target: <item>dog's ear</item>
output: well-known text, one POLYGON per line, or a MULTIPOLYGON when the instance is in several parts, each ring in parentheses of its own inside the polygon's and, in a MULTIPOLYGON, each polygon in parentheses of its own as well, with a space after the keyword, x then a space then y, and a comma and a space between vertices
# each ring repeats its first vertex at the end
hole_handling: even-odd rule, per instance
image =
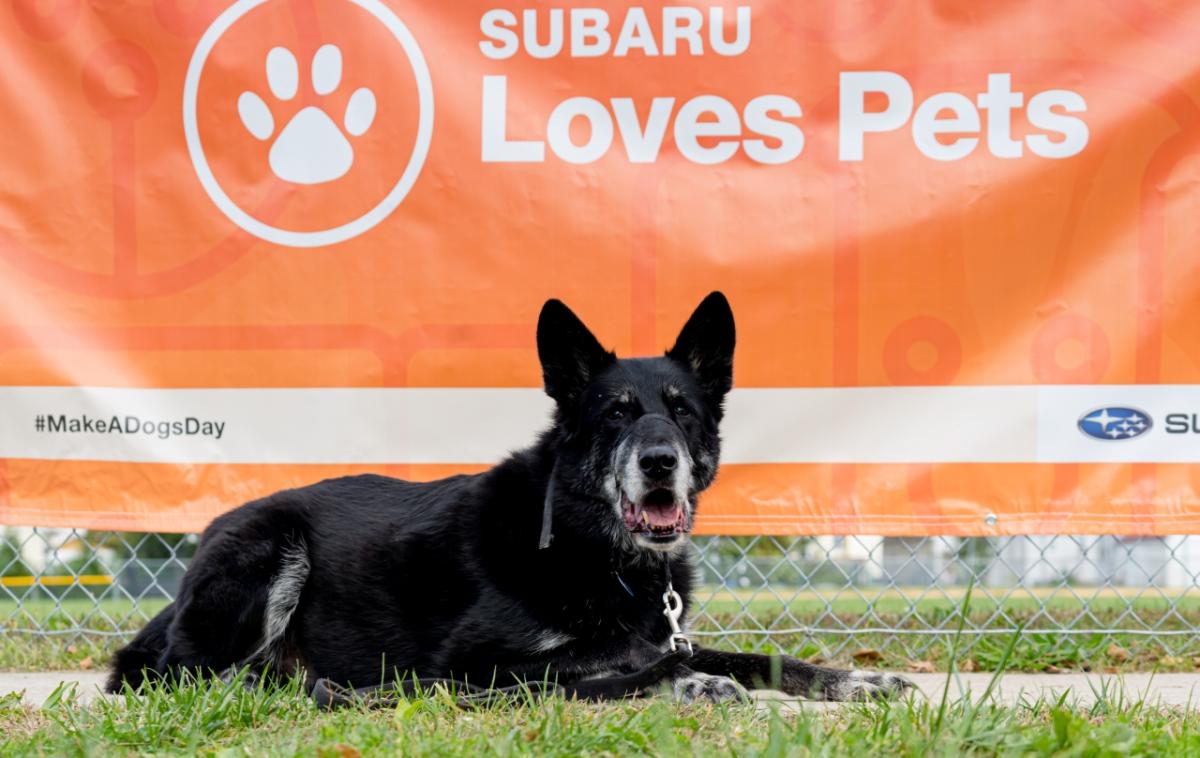
POLYGON ((573 403, 594 377, 616 358, 612 352, 605 350, 579 318, 559 300, 551 299, 544 304, 539 317, 537 331, 537 343, 546 393, 561 405, 573 403))
POLYGON ((732 372, 735 341, 735 326, 732 311, 726 298, 720 291, 714 291, 704 298, 682 329, 674 345, 665 355, 682 364, 694 374, 709 397, 718 405, 732 387, 732 372))

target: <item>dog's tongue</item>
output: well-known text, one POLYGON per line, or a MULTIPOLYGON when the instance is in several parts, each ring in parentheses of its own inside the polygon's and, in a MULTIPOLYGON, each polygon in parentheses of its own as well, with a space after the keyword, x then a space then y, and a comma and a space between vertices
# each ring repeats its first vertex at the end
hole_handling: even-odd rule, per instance
POLYGON ((675 503, 657 504, 647 503, 643 505, 643 509, 651 526, 658 527, 671 527, 677 522, 679 515, 678 507, 675 503))

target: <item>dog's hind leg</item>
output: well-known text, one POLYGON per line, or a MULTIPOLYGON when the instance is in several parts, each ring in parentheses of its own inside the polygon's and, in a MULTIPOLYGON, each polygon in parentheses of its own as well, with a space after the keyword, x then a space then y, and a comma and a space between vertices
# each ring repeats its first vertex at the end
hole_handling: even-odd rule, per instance
POLYGON ((105 685, 105 690, 110 693, 120 692, 125 683, 137 690, 145 680, 161 678, 161 672, 155 669, 167 645, 168 629, 174 618, 175 612, 175 604, 170 604, 151 620, 135 637, 131 642, 117 651, 114 657, 113 670, 105 685))
POLYGON ((274 535, 263 537, 251 530, 219 532, 205 539, 183 582, 167 637, 167 645, 156 669, 176 677, 183 671, 202 676, 218 674, 243 665, 262 667, 276 662, 281 642, 308 574, 308 557, 302 539, 274 535))

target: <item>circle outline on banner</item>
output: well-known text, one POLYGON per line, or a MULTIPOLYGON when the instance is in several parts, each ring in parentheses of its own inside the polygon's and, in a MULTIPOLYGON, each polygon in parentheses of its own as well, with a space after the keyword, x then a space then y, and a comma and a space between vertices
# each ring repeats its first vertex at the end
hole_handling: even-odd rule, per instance
POLYGON ((190 159, 203 188, 222 213, 240 228, 265 241, 291 247, 314 247, 340 243, 368 231, 389 216, 400 204, 414 185, 426 159, 432 138, 434 103, 431 79, 425 59, 415 38, 396 14, 379 0, 347 0, 372 14, 397 40, 407 56, 416 81, 418 97, 418 129, 411 157, 398 181, 377 205, 362 215, 339 226, 317 231, 295 231, 272 226, 253 217, 234 202, 224 191, 211 171, 200 140, 196 118, 196 105, 200 76, 210 53, 225 32, 245 14, 270 0, 238 0, 217 17, 200 38, 190 60, 185 78, 183 94, 183 115, 185 138, 190 159))

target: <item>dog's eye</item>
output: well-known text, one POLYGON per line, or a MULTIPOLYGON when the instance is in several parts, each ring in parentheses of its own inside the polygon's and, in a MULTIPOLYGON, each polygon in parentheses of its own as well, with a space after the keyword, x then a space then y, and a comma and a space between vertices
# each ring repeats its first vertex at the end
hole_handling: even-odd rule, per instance
POLYGON ((619 407, 615 407, 607 410, 604 416, 609 420, 615 421, 623 419, 625 415, 625 411, 619 407))
POLYGON ((672 406, 673 413, 677 416, 688 416, 691 412, 689 407, 681 401, 677 400, 672 406))

